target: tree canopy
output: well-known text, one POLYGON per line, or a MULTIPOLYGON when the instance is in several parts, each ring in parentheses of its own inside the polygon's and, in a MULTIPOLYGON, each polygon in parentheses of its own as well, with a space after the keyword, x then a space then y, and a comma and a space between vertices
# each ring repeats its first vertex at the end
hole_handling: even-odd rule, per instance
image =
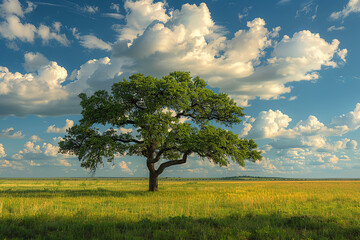
POLYGON ((207 88, 204 80, 199 77, 192 78, 188 72, 173 72, 159 79, 141 74, 135 74, 124 80, 113 85, 110 93, 104 90, 95 92, 92 96, 88 96, 84 93, 80 93, 82 112, 82 119, 68 131, 63 141, 59 143, 61 153, 75 154, 81 162, 81 166, 95 171, 106 160, 112 162, 117 154, 137 155, 145 157, 149 175, 149 191, 158 191, 158 177, 167 167, 185 163, 190 154, 195 154, 221 166, 226 166, 232 161, 244 166, 244 160, 256 161, 261 159, 260 152, 256 150, 257 146, 253 140, 243 139, 233 132, 213 125, 230 127, 241 122, 240 117, 244 116, 243 109, 237 105, 226 93, 217 93, 207 88), (120 132, 121 127, 132 127, 133 132, 120 132), (111 126, 106 131, 100 131, 100 125, 111 126), (162 162, 156 169, 154 163, 162 162))

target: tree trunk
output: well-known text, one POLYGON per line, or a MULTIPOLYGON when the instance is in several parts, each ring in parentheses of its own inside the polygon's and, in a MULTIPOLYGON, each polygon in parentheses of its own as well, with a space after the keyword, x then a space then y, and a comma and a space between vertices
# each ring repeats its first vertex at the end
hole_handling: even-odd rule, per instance
POLYGON ((149 191, 153 192, 158 191, 158 175, 155 173, 150 172, 149 181, 149 191))

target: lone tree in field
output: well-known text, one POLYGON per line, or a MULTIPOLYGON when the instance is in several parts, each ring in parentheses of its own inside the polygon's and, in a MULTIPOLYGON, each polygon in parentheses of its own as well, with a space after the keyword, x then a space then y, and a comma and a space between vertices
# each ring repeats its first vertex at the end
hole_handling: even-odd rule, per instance
POLYGON ((103 159, 113 162, 116 154, 138 155, 146 158, 146 164, 149 171, 149 191, 158 191, 158 177, 167 167, 186 163, 188 156, 194 154, 207 159, 221 166, 226 166, 231 160, 243 166, 245 158, 252 161, 261 160, 260 152, 256 151, 257 146, 253 140, 242 139, 230 131, 212 126, 214 122, 229 127, 242 121, 238 118, 244 116, 242 109, 225 93, 218 94, 206 88, 206 82, 198 77, 192 78, 188 72, 174 72, 160 79, 140 74, 130 75, 130 80, 126 80, 113 84, 111 93, 104 91, 98 91, 89 97, 85 93, 80 94, 82 110, 82 118, 79 124, 69 129, 63 141, 59 143, 61 153, 69 153, 77 155, 81 162, 81 166, 95 171, 99 165, 103 165, 103 159), (118 129, 125 126, 136 129, 136 133, 121 133, 118 129), (111 128, 103 132, 98 128, 101 124, 111 128))

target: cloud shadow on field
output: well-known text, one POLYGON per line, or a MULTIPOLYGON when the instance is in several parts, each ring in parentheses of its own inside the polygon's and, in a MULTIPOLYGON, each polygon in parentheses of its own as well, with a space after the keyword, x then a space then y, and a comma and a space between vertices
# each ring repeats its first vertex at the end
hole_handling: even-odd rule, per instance
POLYGON ((353 223, 351 226, 339 223, 342 219, 335 219, 312 216, 284 216, 280 214, 263 215, 249 214, 243 216, 235 214, 221 218, 196 218, 184 216, 171 217, 160 220, 151 220, 147 218, 137 221, 124 221, 115 216, 101 217, 72 217, 44 215, 32 217, 14 218, 8 217, 0 219, 0 238, 35 239, 359 239, 360 233, 360 226, 353 223))

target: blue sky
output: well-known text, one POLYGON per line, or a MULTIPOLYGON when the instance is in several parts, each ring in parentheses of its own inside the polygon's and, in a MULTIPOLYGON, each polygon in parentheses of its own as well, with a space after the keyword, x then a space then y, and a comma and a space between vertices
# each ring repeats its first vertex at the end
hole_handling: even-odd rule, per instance
MULTIPOLYGON (((214 90, 228 93, 243 107, 247 116, 240 125, 234 127, 233 131, 242 137, 255 139, 263 153, 264 160, 254 163, 247 162, 244 168, 234 164, 220 168, 195 156, 191 157, 187 164, 170 168, 161 176, 208 177, 236 176, 241 175, 294 177, 359 177, 360 165, 359 129, 360 125, 360 72, 359 68, 360 56, 359 38, 360 0, 321 1, 317 0, 301 1, 290 0, 198 1, 169 0, 165 2, 155 0, 125 1, 77 1, 69 0, 35 1, 0 0, 0 177, 72 177, 89 176, 89 172, 81 168, 76 158, 58 153, 57 142, 65 135, 65 131, 81 118, 78 94, 84 92, 90 94, 99 89, 109 89, 111 84, 138 72, 160 77, 174 70, 190 71, 193 76, 200 75, 214 90)), ((144 158, 124 156, 116 159, 114 164, 106 164, 95 176, 127 177, 131 176, 142 177, 147 175, 144 158)))

